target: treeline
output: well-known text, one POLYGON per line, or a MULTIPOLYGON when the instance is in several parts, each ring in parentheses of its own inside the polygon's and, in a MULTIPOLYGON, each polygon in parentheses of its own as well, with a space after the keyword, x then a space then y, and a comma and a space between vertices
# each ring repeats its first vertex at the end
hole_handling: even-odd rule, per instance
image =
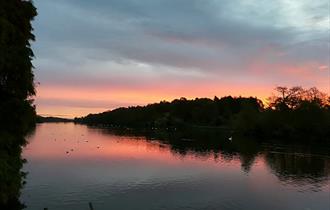
POLYGON ((329 140, 330 132, 330 114, 329 97, 315 88, 305 89, 298 87, 286 88, 288 87, 276 87, 276 92, 268 100, 266 107, 261 100, 251 97, 233 97, 229 96, 211 99, 205 98, 198 98, 191 100, 184 98, 177 99, 170 102, 163 101, 159 103, 150 104, 145 106, 137 106, 125 108, 121 108, 97 114, 93 114, 80 118, 75 118, 75 122, 91 124, 104 124, 116 127, 151 128, 156 128, 177 129, 188 126, 197 127, 219 127, 226 128, 245 135, 253 136, 263 138, 276 138, 297 139, 302 137, 305 139, 317 139, 321 141, 329 140))
POLYGON ((326 94, 321 92, 316 88, 304 89, 301 87, 294 87, 290 88, 284 87, 278 87, 274 89, 277 92, 268 98, 268 106, 255 115, 250 112, 241 113, 234 121, 234 128, 245 134, 263 138, 291 139, 295 139, 300 141, 313 140, 330 142, 330 99, 326 94))
POLYGON ((197 98, 193 100, 188 100, 185 98, 176 99, 171 102, 163 101, 159 103, 150 104, 146 106, 137 106, 125 108, 120 108, 102 113, 98 114, 89 114, 88 116, 80 118, 75 118, 75 122, 80 122, 92 124, 110 124, 114 126, 131 127, 147 127, 164 128, 179 127, 183 125, 214 126, 222 126, 227 125, 232 118, 232 116, 239 113, 244 109, 248 109, 257 113, 263 106, 261 101, 255 98, 234 98, 229 96, 220 99, 215 96, 214 100, 206 98, 197 98))
POLYGON ((53 123, 68 122, 74 122, 72 121, 74 120, 65 118, 53 117, 45 117, 38 115, 37 114, 36 121, 38 123, 53 123))
POLYGON ((36 9, 30 0, 0 0, 0 209, 21 209, 25 206, 19 202, 20 190, 23 184, 23 178, 25 174, 21 170, 24 161, 21 157, 22 146, 27 142, 24 137, 34 125, 36 116, 35 109, 33 101, 29 98, 35 94, 34 83, 34 79, 32 61, 33 53, 29 42, 34 39, 31 22, 36 15, 36 9))

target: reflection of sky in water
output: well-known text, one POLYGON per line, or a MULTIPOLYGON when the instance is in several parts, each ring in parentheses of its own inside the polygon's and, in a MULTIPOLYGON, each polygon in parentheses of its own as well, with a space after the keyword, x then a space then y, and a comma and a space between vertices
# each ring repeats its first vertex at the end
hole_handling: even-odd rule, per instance
MULTIPOLYGON (((248 172, 242 170, 241 161, 238 155, 228 159, 219 154, 215 160, 215 154, 198 155, 191 151, 187 155, 183 156, 171 151, 169 146, 155 142, 146 141, 144 138, 138 137, 117 136, 100 132, 96 129, 90 129, 85 126, 70 124, 42 124, 37 127, 36 133, 29 139, 30 143, 26 148, 23 155, 28 161, 24 169, 29 172, 26 185, 23 190, 22 199, 27 205, 29 209, 41 209, 45 207, 52 209, 86 209, 89 201, 93 202, 95 209, 223 209, 318 209, 327 209, 330 205, 329 175, 321 177, 322 181, 307 177, 302 181, 295 182, 295 177, 286 176, 285 181, 274 169, 280 160, 274 160, 272 169, 265 160, 266 156, 262 153, 257 156, 248 172)), ((329 169, 329 158, 326 163, 329 169)), ((270 156, 267 161, 273 161, 270 156)))

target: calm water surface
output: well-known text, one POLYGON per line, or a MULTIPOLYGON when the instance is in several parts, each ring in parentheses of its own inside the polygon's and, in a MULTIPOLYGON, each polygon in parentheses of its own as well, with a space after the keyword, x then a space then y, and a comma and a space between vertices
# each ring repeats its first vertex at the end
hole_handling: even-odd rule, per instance
POLYGON ((47 207, 51 210, 88 210, 88 202, 92 202, 96 210, 154 210, 167 209, 172 210, 179 209, 260 210, 330 210, 330 160, 329 153, 288 148, 281 146, 266 146, 255 148, 249 144, 221 139, 225 143, 220 143, 213 148, 195 143, 193 139, 182 139, 175 142, 140 136, 117 134, 105 129, 88 127, 71 123, 46 123, 38 125, 34 134, 29 137, 29 144, 25 149, 23 155, 28 161, 23 170, 28 171, 27 182, 22 191, 21 200, 27 205, 27 209, 35 210, 47 207))

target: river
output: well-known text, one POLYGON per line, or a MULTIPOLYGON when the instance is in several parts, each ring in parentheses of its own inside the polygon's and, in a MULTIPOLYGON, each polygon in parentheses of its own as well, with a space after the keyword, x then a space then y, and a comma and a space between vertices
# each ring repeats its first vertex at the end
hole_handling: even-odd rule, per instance
POLYGON ((79 210, 88 209, 88 203, 92 202, 95 210, 157 210, 196 209, 211 210, 215 209, 236 210, 330 210, 330 155, 327 149, 317 150, 313 149, 279 145, 257 145, 246 140, 244 144, 234 138, 230 140, 221 136, 218 144, 197 143, 194 138, 170 140, 162 138, 114 132, 106 128, 89 127, 72 123, 45 123, 38 124, 35 132, 28 137, 29 144, 24 148, 23 157, 28 160, 23 169, 28 173, 25 186, 22 190, 21 201, 26 204, 28 210, 34 210, 46 208, 50 210, 79 210))

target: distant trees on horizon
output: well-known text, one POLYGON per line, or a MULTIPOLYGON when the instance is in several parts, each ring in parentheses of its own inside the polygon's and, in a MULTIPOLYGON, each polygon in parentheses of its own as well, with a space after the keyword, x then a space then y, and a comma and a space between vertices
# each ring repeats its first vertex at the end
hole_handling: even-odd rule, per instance
POLYGON ((76 122, 91 124, 106 124, 119 127, 162 128, 178 128, 184 126, 200 126, 229 128, 246 135, 250 135, 262 138, 300 138, 300 137, 316 139, 329 139, 330 135, 330 103, 329 96, 315 88, 305 89, 301 87, 275 87, 275 93, 268 100, 267 107, 260 99, 253 97, 237 97, 227 96, 220 98, 214 96, 214 99, 204 98, 198 98, 191 100, 184 98, 176 99, 170 102, 164 101, 144 106, 136 106, 124 108, 120 108, 97 114, 90 114, 84 117, 75 119, 76 122))

